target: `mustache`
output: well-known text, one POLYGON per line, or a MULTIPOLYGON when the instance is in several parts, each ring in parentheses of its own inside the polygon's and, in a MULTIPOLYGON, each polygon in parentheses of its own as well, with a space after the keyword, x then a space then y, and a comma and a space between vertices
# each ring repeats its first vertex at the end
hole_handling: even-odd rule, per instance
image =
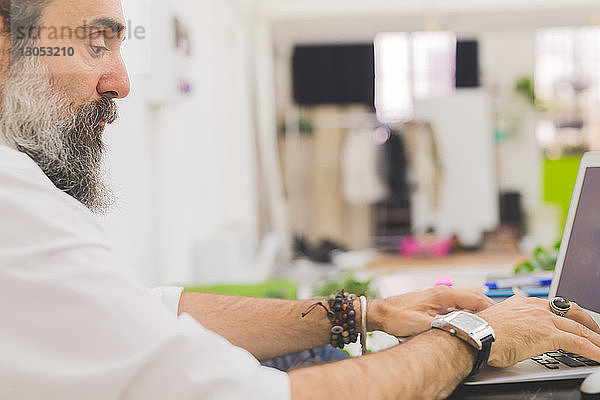
POLYGON ((102 97, 102 98, 90 104, 83 107, 77 114, 83 116, 84 122, 88 124, 88 126, 97 126, 101 121, 105 121, 107 125, 114 123, 118 118, 118 108, 115 101, 113 99, 106 97, 102 97))
POLYGON ((99 158, 104 150, 104 144, 102 138, 102 134, 106 127, 99 123, 105 121, 106 125, 114 123, 118 117, 118 108, 114 100, 103 96, 102 98, 89 104, 82 106, 71 115, 73 119, 65 130, 65 134, 70 138, 70 142, 76 146, 82 146, 94 148, 98 150, 96 153, 99 158))
POLYGON ((85 159, 89 169, 93 168, 92 164, 98 164, 101 160, 104 149, 104 143, 102 137, 105 129, 105 125, 99 123, 105 121, 107 125, 115 122, 118 117, 118 108, 114 100, 103 96, 102 98, 77 108, 72 108, 66 112, 68 117, 63 120, 57 131, 62 132, 61 142, 66 146, 62 149, 69 149, 78 154, 79 161, 85 159))

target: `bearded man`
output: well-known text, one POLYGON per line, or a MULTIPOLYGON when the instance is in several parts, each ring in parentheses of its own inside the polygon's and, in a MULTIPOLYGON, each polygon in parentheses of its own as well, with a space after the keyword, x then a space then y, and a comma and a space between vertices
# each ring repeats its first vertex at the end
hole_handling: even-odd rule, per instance
MULTIPOLYGON (((105 125, 114 122, 117 117, 117 108, 114 99, 126 97, 129 92, 129 81, 119 52, 110 52, 121 43, 123 27, 110 20, 104 26, 97 20, 88 26, 82 20, 80 26, 62 25, 60 31, 65 37, 58 39, 44 40, 43 34, 49 30, 35 29, 42 17, 41 13, 48 0, 4 3, 3 21, 5 30, 10 27, 11 36, 3 36, 5 57, 3 65, 7 70, 3 85, 2 117, 0 121, 0 136, 6 144, 26 154, 33 159, 57 188, 70 195, 95 212, 105 212, 111 203, 110 195, 101 178, 101 165, 103 148, 102 135, 105 125), (73 48, 74 57, 50 55, 47 57, 24 56, 33 49, 54 49, 73 48), (95 66, 111 62, 109 74, 95 66), (59 57, 61 62, 44 62, 59 57)), ((47 19, 57 19, 57 23, 68 22, 64 16, 53 15, 50 7, 47 19)), ((82 5, 74 4, 75 10, 55 10, 59 13, 75 14, 82 5)))
POLYGON ((109 191, 102 183, 102 131, 117 118, 115 100, 126 97, 131 89, 120 51, 125 25, 120 0, 0 0, 1 30, 0 89, 0 399, 99 399, 226 399, 444 398, 464 379, 487 361, 494 366, 507 366, 535 355, 561 348, 600 361, 600 336, 595 322, 575 304, 563 319, 549 312, 547 301, 517 297, 495 306, 484 295, 444 288, 366 302, 340 296, 354 312, 343 314, 352 320, 350 331, 382 330, 397 336, 417 336, 409 342, 380 353, 285 373, 259 365, 260 360, 325 345, 335 339, 329 317, 335 312, 315 309, 304 318, 299 317, 314 302, 266 300, 182 293, 181 288, 162 288, 152 291, 128 279, 121 270, 93 213, 104 212, 111 203, 109 191), (434 315, 461 308, 475 312, 495 333, 495 341, 486 355, 455 336, 441 330, 429 330, 434 315), (60 32, 81 32, 53 37, 48 27, 60 32), (58 56, 43 56, 57 49, 66 49, 58 56))

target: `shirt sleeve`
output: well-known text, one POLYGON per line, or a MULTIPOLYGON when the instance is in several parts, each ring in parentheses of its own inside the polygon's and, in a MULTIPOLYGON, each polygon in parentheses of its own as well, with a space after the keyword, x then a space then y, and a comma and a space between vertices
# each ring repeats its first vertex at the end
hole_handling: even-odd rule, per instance
POLYGON ((183 289, 182 287, 158 287, 151 290, 154 297, 162 303, 169 311, 173 316, 178 316, 179 310, 179 306, 183 289))
POLYGON ((202 326, 188 314, 176 318, 175 303, 177 289, 158 290, 167 307, 156 300, 156 294, 129 278, 116 260, 96 219, 85 207, 54 187, 36 166, 31 167, 23 157, 6 157, 0 145, 0 273, 0 390, 0 399, 97 400, 129 400, 178 399, 235 400, 244 399, 285 400, 290 398, 289 378, 285 373, 264 367, 249 353, 202 326))

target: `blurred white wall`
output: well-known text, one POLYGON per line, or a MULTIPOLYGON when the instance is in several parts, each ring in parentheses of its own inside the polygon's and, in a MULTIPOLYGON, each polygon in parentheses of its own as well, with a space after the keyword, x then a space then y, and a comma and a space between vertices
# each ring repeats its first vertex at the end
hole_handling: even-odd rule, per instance
POLYGON ((503 191, 519 191, 522 195, 522 204, 526 213, 531 215, 539 205, 541 200, 541 174, 542 153, 535 136, 537 117, 533 107, 523 96, 515 93, 515 84, 518 79, 527 76, 532 77, 534 72, 534 30, 494 31, 483 32, 480 36, 482 83, 494 96, 498 123, 511 132, 509 139, 497 145, 499 189, 503 191))
MULTIPOLYGON (((431 21, 441 17, 454 16, 460 19, 473 15, 490 14, 501 15, 505 12, 514 16, 507 21, 499 17, 498 22, 507 27, 519 19, 518 15, 524 15, 534 13, 543 19, 554 13, 554 20, 559 21, 561 16, 568 18, 570 11, 575 12, 585 10, 588 20, 600 11, 600 4, 595 0, 455 0, 451 1, 445 0, 373 0, 369 1, 359 0, 331 0, 324 2, 317 0, 258 0, 266 14, 273 21, 304 21, 321 19, 330 21, 358 17, 363 22, 353 27, 359 29, 372 24, 373 18, 382 21, 396 19, 398 24, 409 22, 431 21), (401 18, 404 16, 410 16, 406 21, 401 18)), ((468 23, 485 27, 484 21, 473 20, 468 23)), ((529 19, 528 23, 532 24, 542 19, 529 19)), ((305 32, 309 35, 315 32, 305 32)))
MULTIPOLYGON (((148 284, 156 282, 158 275, 156 236, 156 205, 154 201, 156 194, 156 175, 154 155, 155 135, 150 122, 150 112, 144 99, 148 93, 147 86, 148 74, 142 73, 149 56, 147 42, 140 40, 126 40, 123 46, 124 59, 129 69, 132 88, 131 95, 126 99, 118 102, 120 107, 120 120, 106 129, 105 138, 108 149, 106 160, 109 180, 117 198, 117 203, 113 212, 106 217, 105 223, 108 234, 113 244, 118 260, 138 278, 148 284)), ((145 12, 143 1, 125 1, 124 8, 127 18, 142 26, 149 26, 149 14, 145 12)))
MULTIPOLYGON (((203 274, 197 268, 219 268, 211 265, 199 266, 194 257, 195 250, 207 238, 223 232, 237 232, 246 245, 241 251, 245 260, 253 260, 258 234, 258 218, 255 132, 253 114, 251 67, 252 7, 246 1, 203 0, 180 0, 172 3, 191 34, 192 58, 187 72, 193 90, 190 96, 159 106, 149 106, 148 101, 149 88, 155 79, 161 79, 160 65, 143 65, 150 60, 147 50, 159 51, 146 41, 132 40, 124 49, 126 61, 131 68, 132 92, 128 99, 121 102, 121 118, 106 134, 109 147, 108 164, 112 181, 119 198, 118 209, 106 218, 106 227, 120 258, 126 262, 137 277, 149 284, 188 282, 203 274)), ((126 18, 143 24, 151 31, 153 22, 147 11, 152 4, 150 0, 124 0, 126 18)), ((172 62, 166 52, 161 62, 172 62)))

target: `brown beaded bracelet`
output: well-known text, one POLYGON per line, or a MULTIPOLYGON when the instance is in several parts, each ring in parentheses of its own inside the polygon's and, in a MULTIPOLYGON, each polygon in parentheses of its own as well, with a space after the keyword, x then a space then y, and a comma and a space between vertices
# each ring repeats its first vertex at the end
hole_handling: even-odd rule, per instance
POLYGON ((303 318, 315 309, 315 307, 320 306, 325 309, 328 318, 332 324, 330 340, 330 344, 335 347, 342 348, 347 344, 356 342, 358 338, 356 331, 356 311, 355 313, 353 302, 357 297, 352 294, 346 294, 342 288, 334 297, 328 299, 328 308, 320 302, 314 304, 302 314, 303 318))
POLYGON ((356 323, 356 313, 354 309, 353 301, 356 299, 355 295, 344 293, 343 289, 336 294, 335 298, 328 300, 329 308, 333 311, 333 315, 329 319, 332 324, 331 335, 331 345, 335 347, 342 348, 347 344, 357 342, 356 323))

